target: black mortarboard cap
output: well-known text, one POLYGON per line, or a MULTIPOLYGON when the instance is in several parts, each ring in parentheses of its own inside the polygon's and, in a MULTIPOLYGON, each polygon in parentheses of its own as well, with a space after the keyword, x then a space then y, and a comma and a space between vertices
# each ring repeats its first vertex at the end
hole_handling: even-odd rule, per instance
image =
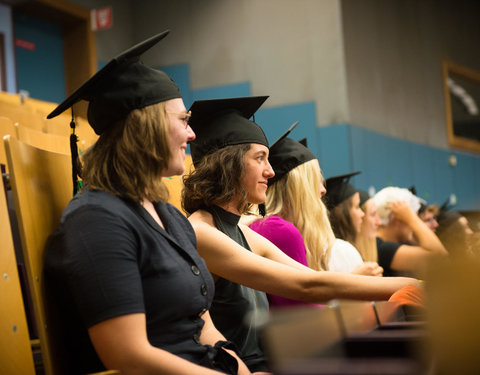
POLYGON ((235 145, 251 143, 255 143, 264 145, 268 148, 268 142, 264 132, 255 122, 249 120, 265 101, 269 96, 258 96, 256 97, 247 97, 220 99, 202 100, 195 101, 190 108, 192 116, 189 123, 196 135, 196 139, 190 143, 190 148, 193 162, 195 166, 205 156, 217 150, 230 145, 235 145))
POLYGON ((327 192, 325 196, 325 202, 329 211, 335 207, 344 201, 352 196, 357 190, 349 182, 350 178, 362 172, 357 171, 350 173, 331 177, 326 180, 326 188, 327 192))
POLYGON ((362 206, 365 202, 371 198, 369 194, 366 191, 362 190, 358 190, 360 198, 360 206, 362 206))
POLYGON ((302 144, 290 138, 286 137, 277 142, 270 148, 269 161, 275 173, 274 177, 268 180, 268 184, 270 185, 281 179, 284 176, 293 169, 302 164, 311 160, 316 159, 316 156, 306 147, 302 144))
POLYGON ((138 109, 164 101, 181 97, 180 91, 172 79, 164 72, 146 66, 139 60, 140 55, 152 47, 169 34, 169 29, 136 45, 120 54, 108 63, 67 98, 53 111, 47 116, 48 120, 60 114, 80 100, 85 100, 89 102, 88 109, 88 121, 98 135, 102 134, 104 130, 124 118, 134 109, 138 109))

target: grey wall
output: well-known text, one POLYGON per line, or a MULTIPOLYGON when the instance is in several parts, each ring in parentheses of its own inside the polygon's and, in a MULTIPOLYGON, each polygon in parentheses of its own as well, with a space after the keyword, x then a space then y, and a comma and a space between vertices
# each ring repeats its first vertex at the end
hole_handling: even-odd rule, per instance
POLYGON ((253 95, 271 95, 265 106, 275 106, 294 103, 315 101, 317 108, 317 122, 322 125, 343 121, 347 116, 347 110, 340 5, 339 0, 201 0, 178 0, 169 2, 135 1, 133 6, 135 39, 141 40, 165 28, 170 28, 172 32, 160 48, 155 49, 150 59, 144 58, 147 63, 165 65, 190 63, 191 85, 194 89, 250 81, 253 95))
POLYGON ((343 30, 344 36, 348 99, 350 114, 350 123, 399 138, 447 149, 446 127, 441 64, 444 58, 480 71, 480 22, 478 18, 480 14, 480 3, 475 1, 460 0, 342 0, 343 30))

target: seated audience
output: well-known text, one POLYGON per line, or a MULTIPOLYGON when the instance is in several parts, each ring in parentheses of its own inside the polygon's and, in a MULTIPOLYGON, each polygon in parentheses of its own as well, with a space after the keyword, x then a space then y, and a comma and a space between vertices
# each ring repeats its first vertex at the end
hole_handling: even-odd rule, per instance
POLYGON ((268 370, 268 363, 259 341, 257 326, 268 312, 269 305, 265 293, 313 303, 322 303, 335 298, 374 300, 388 299, 395 291, 409 284, 418 284, 416 280, 408 278, 378 278, 330 272, 317 272, 291 259, 269 241, 246 226, 238 224, 241 215, 247 212, 251 204, 264 203, 266 198, 267 181, 275 175, 268 160, 269 153, 268 142, 262 129, 254 122, 249 119, 267 98, 265 97, 197 101, 192 106, 192 126, 198 136, 191 144, 192 159, 195 169, 184 178, 183 205, 195 230, 199 250, 215 280, 215 295, 211 310, 213 322, 227 338, 237 344, 241 352, 241 356, 252 371, 268 370))
POLYGON ((445 248, 437 237, 417 215, 420 204, 419 199, 408 190, 396 187, 388 187, 378 191, 374 198, 380 220, 380 225, 377 232, 378 263, 383 267, 385 276, 390 275, 406 274, 422 277, 426 263, 430 258, 448 255, 445 248), (418 245, 413 245, 414 237, 418 240, 418 245))

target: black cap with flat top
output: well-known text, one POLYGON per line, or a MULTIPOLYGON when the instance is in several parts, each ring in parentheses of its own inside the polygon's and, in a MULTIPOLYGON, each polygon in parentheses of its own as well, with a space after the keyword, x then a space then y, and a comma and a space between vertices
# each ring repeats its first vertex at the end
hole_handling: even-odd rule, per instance
POLYGON ((96 134, 100 135, 108 128, 117 122, 124 119, 132 110, 141 108, 164 101, 181 97, 180 91, 172 79, 164 72, 146 66, 139 60, 140 55, 152 47, 169 34, 169 29, 128 49, 113 59, 67 98, 53 111, 46 117, 49 119, 59 115, 80 100, 85 100, 89 102, 88 109, 88 120, 96 134))
POLYGON ((325 202, 328 209, 331 210, 338 205, 352 196, 352 195, 358 191, 349 183, 350 178, 360 173, 360 171, 350 173, 331 177, 326 180, 326 189, 325 202))
POLYGON ((265 101, 269 96, 258 96, 256 97, 249 97, 203 100, 195 101, 190 108, 191 116, 189 124, 196 134, 196 139, 190 143, 191 154, 194 165, 198 165, 198 162, 205 156, 217 150, 230 145, 235 145, 251 143, 261 144, 268 147, 268 141, 262 129, 254 122, 249 120, 265 101))
POLYGON ((278 141, 270 148, 269 161, 275 173, 274 177, 268 180, 269 186, 279 180, 289 172, 298 166, 316 158, 316 157, 305 145, 290 138, 286 137, 278 141))

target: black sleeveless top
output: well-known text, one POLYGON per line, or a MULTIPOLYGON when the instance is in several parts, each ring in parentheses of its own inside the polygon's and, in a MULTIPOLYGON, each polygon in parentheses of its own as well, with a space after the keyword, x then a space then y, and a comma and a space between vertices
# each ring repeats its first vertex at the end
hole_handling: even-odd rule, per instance
MULTIPOLYGON (((240 356, 252 372, 261 371, 268 371, 266 359, 261 346, 258 329, 259 320, 269 312, 269 304, 265 293, 247 287, 219 277, 215 284, 215 295, 210 310, 211 317, 217 329, 229 340, 235 343, 240 351, 240 356)), ((217 229, 251 252, 251 250, 243 234, 237 224, 241 217, 216 206, 206 209, 212 214, 217 229)))

